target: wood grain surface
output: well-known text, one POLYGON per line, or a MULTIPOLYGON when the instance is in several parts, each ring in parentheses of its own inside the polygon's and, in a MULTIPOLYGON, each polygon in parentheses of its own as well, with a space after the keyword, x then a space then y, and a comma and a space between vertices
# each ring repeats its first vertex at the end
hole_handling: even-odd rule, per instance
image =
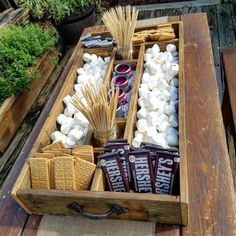
POLYGON ((185 82, 185 101, 186 121, 185 119, 188 165, 189 199, 189 213, 190 211, 189 223, 187 227, 182 228, 182 235, 236 235, 236 225, 235 218, 236 210, 235 197, 227 147, 224 130, 217 87, 216 78, 213 62, 213 58, 206 15, 202 13, 187 15, 182 17, 184 28, 185 51, 184 55, 185 59, 185 66, 184 70, 185 82))

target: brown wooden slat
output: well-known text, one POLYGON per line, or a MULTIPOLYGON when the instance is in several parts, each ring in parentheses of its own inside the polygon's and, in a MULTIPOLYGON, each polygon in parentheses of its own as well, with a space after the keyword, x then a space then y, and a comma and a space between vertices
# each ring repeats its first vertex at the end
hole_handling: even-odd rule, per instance
POLYGON ((36 236, 40 222, 41 222, 42 216, 40 215, 30 215, 24 228, 24 231, 23 231, 21 236, 36 236))
POLYGON ((236 126, 236 98, 235 94, 236 88, 236 49, 232 49, 230 50, 225 50, 222 55, 223 55, 223 60, 224 66, 225 76, 227 83, 228 90, 232 112, 234 124, 235 128, 236 126))
POLYGON ((186 132, 188 167, 189 197, 189 214, 190 214, 188 226, 182 228, 182 235, 235 235, 236 231, 235 216, 236 212, 235 197, 227 149, 217 88, 211 45, 206 15, 201 12, 196 14, 183 16, 185 48, 184 54, 185 62, 184 74, 185 78, 186 132))

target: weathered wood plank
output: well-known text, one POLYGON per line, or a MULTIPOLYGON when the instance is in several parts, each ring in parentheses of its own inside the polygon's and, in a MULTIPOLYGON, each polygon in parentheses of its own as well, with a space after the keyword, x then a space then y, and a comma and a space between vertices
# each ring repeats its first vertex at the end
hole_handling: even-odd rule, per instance
POLYGON ((236 46, 235 30, 233 22, 233 18, 231 14, 231 11, 230 4, 225 3, 227 4, 222 4, 218 6, 217 7, 218 28, 220 49, 222 50, 228 48, 235 48, 236 46))
POLYGON ((148 11, 152 10, 177 8, 188 7, 194 7, 203 6, 216 5, 221 3, 221 1, 219 0, 197 0, 193 1, 186 1, 182 2, 166 3, 160 3, 156 4, 144 5, 134 6, 141 11, 148 11))
POLYGON ((220 47, 219 38, 219 34, 218 30, 219 30, 218 26, 218 22, 217 17, 218 19, 217 12, 217 7, 215 6, 210 6, 208 7, 203 7, 203 9, 202 10, 207 13, 208 21, 211 37, 212 46, 214 58, 215 65, 219 66, 221 64, 220 61, 220 47))
POLYGON ((182 228, 182 235, 236 235, 236 227, 235 217, 236 211, 235 196, 228 154, 218 95, 216 79, 211 48, 211 44, 206 15, 201 13, 183 16, 185 40, 185 54, 184 52, 185 64, 184 72, 185 78, 186 131, 188 166, 189 198, 190 203, 189 206, 190 216, 188 226, 182 228))
POLYGON ((41 215, 30 215, 28 218, 27 222, 24 228, 24 230, 21 235, 22 236, 36 236, 37 234, 38 228, 41 221, 42 217, 41 215))

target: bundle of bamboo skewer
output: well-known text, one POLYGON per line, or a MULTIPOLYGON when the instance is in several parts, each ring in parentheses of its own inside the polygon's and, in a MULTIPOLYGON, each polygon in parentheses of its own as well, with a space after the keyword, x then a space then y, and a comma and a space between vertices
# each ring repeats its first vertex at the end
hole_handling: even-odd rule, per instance
POLYGON ((104 145, 108 140, 116 138, 117 133, 115 120, 118 101, 118 94, 119 96, 118 86, 116 89, 113 87, 110 94, 109 99, 109 104, 107 100, 108 88, 103 85, 91 84, 84 86, 82 90, 82 94, 85 99, 84 101, 79 98, 75 92, 72 98, 72 103, 75 107, 78 110, 87 118, 91 125, 93 129, 95 138, 96 138, 99 145, 104 145))
POLYGON ((123 59, 132 59, 132 41, 135 29, 138 16, 138 10, 137 10, 133 7, 131 8, 130 5, 123 7, 119 6, 115 8, 112 8, 108 11, 104 13, 103 17, 103 21, 109 31, 116 42, 118 46, 118 49, 123 59))

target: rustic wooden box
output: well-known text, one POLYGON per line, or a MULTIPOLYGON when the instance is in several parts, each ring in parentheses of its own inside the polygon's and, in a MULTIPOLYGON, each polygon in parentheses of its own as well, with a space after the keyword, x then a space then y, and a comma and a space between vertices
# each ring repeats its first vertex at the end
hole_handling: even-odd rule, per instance
POLYGON ((5 100, 5 101, 0 108, 0 153, 3 153, 13 137, 14 137, 15 133, 21 124, 27 113, 34 102, 53 71, 55 65, 47 59, 48 56, 53 57, 58 62, 58 57, 56 51, 50 52, 45 52, 42 56, 38 58, 37 64, 29 70, 33 73, 38 69, 40 73, 40 77, 34 80, 29 84, 28 89, 16 96, 12 96, 5 100))
MULTIPOLYGON (((116 212, 118 214, 112 214, 109 218, 121 219, 154 221, 160 223, 181 224, 185 225, 188 221, 188 194, 186 152, 185 148, 184 93, 183 62, 183 41, 182 22, 172 23, 178 39, 167 42, 158 43, 162 51, 169 42, 176 44, 179 50, 179 62, 180 66, 179 77, 179 150, 181 157, 179 172, 179 184, 176 192, 176 196, 144 193, 123 193, 104 191, 104 178, 101 170, 98 166, 94 175, 90 190, 84 191, 37 190, 31 188, 29 165, 26 162, 23 168, 12 191, 12 196, 28 213, 39 214, 78 215, 78 213, 68 208, 73 203, 78 203, 82 208, 82 214, 88 216, 89 214, 106 215, 116 212)), ((72 92, 74 82, 76 78, 76 69, 83 65, 82 56, 84 52, 95 53, 101 56, 111 56, 104 83, 110 82, 114 65, 121 62, 117 56, 116 52, 116 48, 98 49, 83 49, 80 41, 75 49, 78 53, 73 66, 66 79, 61 91, 56 100, 54 106, 49 115, 31 151, 30 156, 50 143, 50 135, 56 128, 56 117, 64 110, 63 101, 64 97, 72 92)), ((136 74, 130 106, 129 114, 127 119, 120 118, 116 120, 120 133, 120 137, 126 138, 131 144, 136 122, 138 91, 143 70, 143 56, 146 48, 151 47, 153 42, 135 46, 134 59, 128 61, 136 70, 136 74)), ((91 131, 89 131, 85 141, 86 144, 93 144, 93 136, 91 131)), ((95 155, 102 152, 103 148, 99 147, 95 147, 95 155)))

